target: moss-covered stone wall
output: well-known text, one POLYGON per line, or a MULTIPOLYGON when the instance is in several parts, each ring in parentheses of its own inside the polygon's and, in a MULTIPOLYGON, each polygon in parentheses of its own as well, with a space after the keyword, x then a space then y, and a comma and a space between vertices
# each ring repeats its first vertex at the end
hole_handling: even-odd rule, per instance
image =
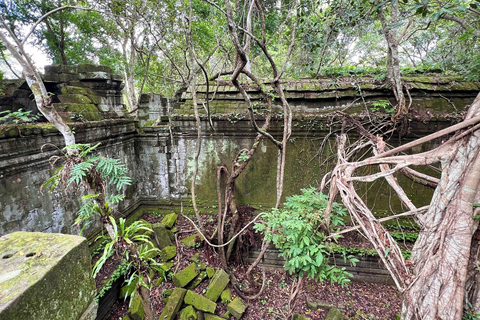
MULTIPOLYGON (((173 115, 168 119, 164 114, 167 101, 158 96, 153 98, 143 97, 145 106, 142 115, 149 118, 144 123, 120 118, 97 121, 75 122, 73 126, 78 143, 101 143, 99 153, 121 159, 128 167, 134 183, 125 190, 126 198, 115 211, 117 215, 127 215, 142 205, 177 205, 181 199, 186 209, 190 203, 190 186, 196 150, 196 135, 195 120, 189 112, 183 113, 189 105, 188 101, 175 106, 173 115), (150 117, 148 110, 150 105, 157 116, 150 117), (162 102, 161 106, 153 105, 156 100, 162 102)), ((80 204, 78 191, 56 190, 52 195, 40 188, 54 171, 49 162, 51 156, 59 155, 59 149, 63 143, 62 137, 50 124, 0 126, 0 235, 19 230, 73 233, 78 231, 72 225, 80 204)), ((287 86, 294 112, 293 132, 288 144, 284 196, 298 193, 302 187, 319 184, 323 176, 331 167, 330 155, 336 152, 333 135, 323 144, 324 139, 332 127, 330 113, 341 108, 345 104, 350 105, 350 112, 360 118, 369 116, 388 117, 388 109, 376 107, 372 102, 391 98, 391 90, 365 83, 362 92, 366 92, 369 85, 380 93, 372 98, 363 100, 351 92, 352 83, 337 83, 336 89, 322 88, 325 82, 300 81, 287 86), (315 89, 330 95, 336 90, 340 100, 328 98, 305 98, 315 94, 315 89), (303 98, 293 98, 301 93, 303 98)), ((204 115, 202 119, 202 141, 197 180, 197 200, 203 212, 216 212, 217 189, 216 182, 217 166, 224 165, 230 168, 235 154, 251 144, 256 134, 242 109, 233 113, 228 110, 213 115, 213 131, 204 115)), ((438 81, 417 78, 416 82, 408 82, 412 98, 411 132, 400 143, 438 130, 460 120, 467 104, 471 103, 480 89, 477 84, 438 81)), ((277 149, 267 140, 261 142, 257 152, 236 185, 237 202, 260 208, 274 205, 277 149)), ((399 203, 382 200, 392 192, 385 184, 360 186, 377 212, 402 209, 399 203)), ((398 177, 418 206, 427 203, 433 191, 413 185, 402 177, 398 177)), ((282 127, 281 114, 276 114, 269 132, 280 137, 282 127)), ((64 91, 68 98, 76 99, 78 92, 66 85, 64 91)), ((236 92, 224 88, 224 98, 219 95, 215 100, 224 103, 227 96, 236 92)), ((96 223, 86 230, 86 236, 96 233, 100 224, 96 223)), ((228 103, 229 108, 241 106, 241 99, 228 103)), ((426 150, 440 141, 435 141, 428 145, 421 146, 419 150, 426 150)), ((263 118, 260 111, 257 115, 260 125, 263 118)), ((256 103, 262 103, 257 94, 256 103)), ((88 89, 83 94, 88 98, 88 89)))

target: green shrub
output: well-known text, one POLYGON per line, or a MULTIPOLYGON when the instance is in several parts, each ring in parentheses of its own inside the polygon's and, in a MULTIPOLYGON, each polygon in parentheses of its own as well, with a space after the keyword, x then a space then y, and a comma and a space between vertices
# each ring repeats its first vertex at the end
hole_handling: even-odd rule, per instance
MULTIPOLYGON (((274 209, 263 217, 264 222, 255 224, 256 231, 264 232, 266 240, 271 240, 286 261, 284 267, 289 273, 316 279, 320 281, 327 280, 345 285, 352 275, 341 268, 329 264, 330 257, 334 254, 332 239, 326 239, 330 231, 336 231, 338 227, 344 225, 343 218, 347 213, 346 209, 339 203, 333 203, 329 226, 324 215, 324 211, 328 203, 328 197, 311 187, 301 190, 302 194, 288 197, 282 209, 274 209)), ((352 256, 344 256, 354 265, 358 260, 352 256)))

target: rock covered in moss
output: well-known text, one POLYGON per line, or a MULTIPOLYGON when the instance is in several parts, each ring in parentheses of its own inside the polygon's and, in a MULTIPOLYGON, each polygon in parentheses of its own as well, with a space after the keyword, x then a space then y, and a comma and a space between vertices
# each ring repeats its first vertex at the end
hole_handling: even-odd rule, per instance
POLYGON ((174 275, 172 279, 176 287, 184 287, 197 277, 199 273, 198 271, 195 263, 191 263, 190 265, 185 268, 174 275))
POLYGON ((181 310, 180 313, 180 320, 195 320, 198 318, 195 309, 190 305, 181 310))
POLYGON ((182 288, 175 288, 172 292, 166 304, 166 305, 159 318, 159 320, 171 320, 175 319, 176 316, 182 305, 186 292, 186 290, 182 288))
POLYGON ((145 316, 145 312, 142 304, 140 295, 136 292, 134 296, 132 299, 128 313, 129 317, 133 320, 143 320, 145 316))
POLYGON ((190 290, 188 290, 185 296, 184 300, 185 304, 191 305, 196 309, 205 312, 214 314, 216 307, 216 303, 205 297, 190 290))
POLYGON ((174 225, 177 220, 178 216, 176 213, 172 212, 164 217, 161 222, 166 228, 171 229, 174 225))
POLYGON ((215 275, 215 269, 211 267, 207 267, 206 270, 208 277, 211 278, 215 275))
POLYGON ((223 304, 227 304, 231 302, 231 290, 228 288, 221 293, 221 300, 223 304))
POLYGON ((247 307, 240 299, 240 298, 237 297, 231 302, 227 305, 227 309, 236 319, 240 319, 245 311, 247 307))
POLYGON ((325 319, 326 320, 343 320, 344 318, 343 314, 341 312, 338 308, 334 307, 330 309, 325 319))
POLYGON ((207 278, 207 274, 205 271, 201 271, 198 276, 188 285, 188 289, 192 290, 195 288, 207 278))
POLYGON ((172 259, 176 256, 176 246, 168 246, 164 248, 163 248, 160 253, 161 260, 164 262, 166 262, 172 259))
MULTIPOLYGON (((95 288, 94 280, 91 276, 91 260, 87 241, 84 237, 58 234, 34 232, 16 232, 0 237, 0 319, 37 319, 41 320, 70 319, 78 319, 94 304, 95 288)), ((85 317, 89 320, 95 318, 85 317)))
POLYGON ((211 280, 208 288, 205 294, 206 297, 215 302, 217 301, 221 294, 228 284, 230 280, 228 275, 223 269, 219 269, 211 280))
POLYGON ((204 319, 207 320, 225 320, 224 318, 217 316, 213 314, 205 313, 204 315, 204 319))
POLYGON ((173 235, 171 231, 166 228, 163 224, 159 223, 156 223, 151 226, 154 232, 154 234, 155 242, 158 248, 162 249, 173 244, 171 239, 172 235, 173 235))
POLYGON ((197 245, 201 245, 203 242, 204 241, 202 236, 198 233, 197 233, 190 236, 184 238, 180 241, 183 243, 188 247, 196 247, 197 245))

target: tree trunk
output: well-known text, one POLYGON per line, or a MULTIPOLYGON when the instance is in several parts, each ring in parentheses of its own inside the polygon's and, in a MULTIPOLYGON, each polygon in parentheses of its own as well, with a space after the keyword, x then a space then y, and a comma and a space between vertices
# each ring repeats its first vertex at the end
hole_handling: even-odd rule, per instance
POLYGON ((23 46, 8 26, 4 19, 0 16, 1 27, 7 31, 13 39, 13 44, 11 41, 3 32, 0 32, 0 38, 7 48, 7 49, 18 62, 21 66, 23 70, 23 75, 34 96, 37 108, 54 127, 63 135, 66 147, 67 146, 75 144, 75 138, 73 132, 52 106, 52 100, 48 93, 41 77, 29 57, 24 50, 23 46))
MULTIPOLYGON (((462 138, 455 145, 456 149, 447 159, 442 162, 442 177, 432 199, 430 208, 424 217, 423 226, 413 250, 411 260, 413 264, 413 283, 405 290, 402 310, 402 319, 462 319, 463 312, 465 287, 470 257, 472 235, 476 230, 477 226, 473 218, 474 212, 473 208, 477 195, 477 191, 480 185, 480 131, 478 130, 472 134, 462 138)), ((467 119, 480 114, 480 94, 468 112, 467 119)))

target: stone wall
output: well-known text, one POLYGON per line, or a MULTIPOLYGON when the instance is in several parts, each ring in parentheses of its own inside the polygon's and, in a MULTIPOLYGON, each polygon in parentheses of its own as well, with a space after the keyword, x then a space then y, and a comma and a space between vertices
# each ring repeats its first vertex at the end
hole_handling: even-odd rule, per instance
MULTIPOLYGON (((117 118, 105 120, 72 123, 78 143, 101 143, 99 153, 120 159, 127 165, 134 184, 125 190, 126 197, 117 210, 117 215, 127 215, 142 205, 176 205, 181 198, 187 210, 190 202, 189 193, 197 142, 195 122, 189 110, 189 100, 175 106, 174 114, 168 119, 168 101, 157 95, 146 95, 141 98, 139 114, 145 127, 130 119, 117 118)), ((79 206, 78 195, 75 191, 56 191, 50 196, 46 189, 41 193, 41 186, 54 172, 48 160, 60 152, 51 145, 62 147, 62 137, 50 124, 0 126, 0 235, 19 230, 73 233, 77 231, 72 225, 79 206)), ((341 109, 344 104, 353 105, 349 112, 362 116, 368 108, 376 115, 387 117, 384 110, 374 111, 371 99, 355 107, 358 97, 346 87, 338 87, 333 95, 326 90, 318 89, 324 96, 310 99, 317 89, 316 84, 311 88, 301 82, 289 86, 295 119, 293 133, 288 145, 284 195, 296 194, 303 187, 318 184, 329 169, 329 156, 336 152, 333 136, 321 150, 323 139, 331 130, 329 117, 324 112, 341 109)), ((235 92, 223 88, 224 96, 218 95, 217 99, 229 108, 214 114, 213 131, 204 117, 202 123, 202 146, 199 160, 200 168, 197 178, 197 201, 204 212, 216 213, 216 172, 219 165, 231 167, 233 158, 239 150, 250 146, 256 134, 244 113, 230 112, 242 104, 235 92), (236 97, 234 102, 227 99, 230 95, 236 97)), ((437 84, 420 82, 411 85, 412 104, 417 106, 410 124, 412 130, 406 140, 438 130, 458 121, 466 104, 471 103, 480 89, 477 84, 466 83, 464 87, 454 82, 443 84, 439 80, 437 84)), ((264 140, 244 173, 237 181, 237 202, 261 209, 274 205, 277 150, 269 141, 264 140)), ((379 199, 390 194, 390 188, 380 184, 372 188, 361 184, 369 203, 374 205, 377 212, 401 208, 400 203, 388 203, 379 199)), ((432 191, 426 188, 413 187, 409 181, 399 178, 418 206, 428 203, 432 191)), ((281 135, 281 115, 277 115, 271 126, 270 132, 275 135, 281 135)), ((373 95, 377 101, 380 97, 391 99, 390 90, 375 87, 382 95, 373 95)), ((440 139, 419 147, 414 151, 422 151, 441 143, 440 139)), ((64 92, 78 83, 72 80, 68 85, 63 86, 59 94, 76 94, 64 92)), ((88 237, 98 230, 98 222, 85 232, 88 237)), ((258 94, 255 102, 262 103, 258 94)))

